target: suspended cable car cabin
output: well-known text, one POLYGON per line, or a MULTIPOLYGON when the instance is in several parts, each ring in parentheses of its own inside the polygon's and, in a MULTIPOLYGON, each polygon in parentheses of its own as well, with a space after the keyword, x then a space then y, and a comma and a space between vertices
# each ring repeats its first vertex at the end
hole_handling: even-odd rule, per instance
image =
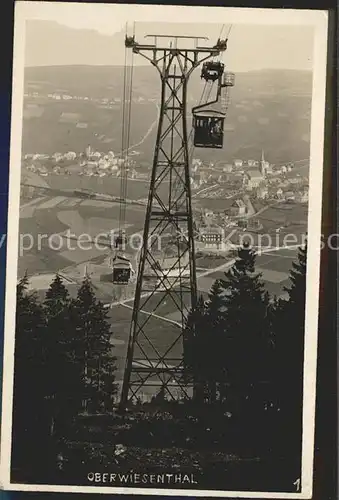
POLYGON ((133 268, 129 259, 125 257, 124 252, 125 247, 127 243, 127 239, 126 234, 124 230, 120 230, 118 234, 114 239, 114 245, 115 255, 112 260, 113 276, 113 283, 120 285, 128 285, 130 281, 131 276, 134 272, 133 268))
POLYGON ((213 82, 219 79, 223 75, 224 69, 224 65, 222 62, 218 61, 208 61, 203 63, 201 73, 201 78, 207 81, 211 81, 213 82))
POLYGON ((113 273, 113 284, 122 285, 128 285, 130 281, 133 270, 130 260, 125 257, 121 255, 117 255, 112 259, 113 273))
POLYGON ((213 148, 222 148, 224 135, 224 122, 229 101, 228 88, 234 85, 234 73, 228 73, 224 74, 224 64, 219 61, 209 61, 204 63, 202 68, 201 77, 206 80, 205 88, 208 82, 218 85, 217 86, 215 99, 200 105, 196 106, 192 109, 193 121, 194 137, 193 141, 194 147, 213 148))
POLYGON ((198 111, 198 110, 193 113, 194 141, 194 147, 213 148, 223 148, 224 124, 225 114, 216 110, 206 108, 198 111))

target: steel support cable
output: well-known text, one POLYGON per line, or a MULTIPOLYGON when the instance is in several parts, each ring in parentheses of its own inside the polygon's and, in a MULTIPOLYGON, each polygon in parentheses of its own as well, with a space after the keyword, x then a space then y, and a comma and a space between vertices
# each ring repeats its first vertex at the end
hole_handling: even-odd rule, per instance
MULTIPOLYGON (((127 185, 128 176, 127 163, 130 141, 131 113, 132 93, 133 71, 133 59, 134 53, 132 52, 131 65, 127 58, 128 50, 125 46, 124 82, 123 83, 123 107, 122 130, 122 141, 121 158, 122 162, 120 174, 120 200, 119 223, 119 231, 124 229, 126 213, 127 185)), ((127 25, 126 27, 126 35, 127 33, 127 25)))
MULTIPOLYGON (((127 47, 125 47, 124 69, 123 86, 123 95, 122 118, 122 126, 121 149, 121 157, 120 180, 120 196, 119 219, 119 232, 121 231, 123 223, 123 213, 124 203, 123 199, 124 183, 124 174, 126 169, 125 162, 125 143, 126 109, 126 97, 127 75, 127 47)), ((127 24, 126 26, 126 35, 127 33, 127 24)))
MULTIPOLYGON (((125 164, 127 167, 127 162, 130 145, 131 118, 132 112, 132 102, 133 80, 133 73, 134 53, 132 52, 131 64, 129 68, 129 77, 127 83, 127 112, 126 137, 125 159, 125 164)), ((125 223, 127 199, 128 175, 128 171, 125 167, 123 182, 123 190, 122 194, 123 200, 123 214, 122 212, 123 219, 123 223, 125 223)))

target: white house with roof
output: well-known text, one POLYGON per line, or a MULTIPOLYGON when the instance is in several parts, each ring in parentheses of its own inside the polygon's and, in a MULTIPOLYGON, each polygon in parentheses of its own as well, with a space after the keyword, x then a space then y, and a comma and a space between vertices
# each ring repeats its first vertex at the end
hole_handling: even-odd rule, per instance
POLYGON ((224 165, 223 166, 222 168, 223 172, 230 173, 233 171, 233 165, 228 163, 224 165))
POLYGON ((76 159, 77 155, 74 151, 70 151, 66 153, 65 152, 64 158, 67 160, 72 161, 76 159))
POLYGON ((304 190, 296 193, 295 200, 299 202, 300 203, 308 203, 309 199, 309 194, 308 190, 304 190))
POLYGON ((97 159, 101 158, 101 153, 97 151, 93 152, 92 152, 90 156, 91 159, 97 159))
POLYGON ((246 206, 243 200, 241 199, 236 199, 231 206, 230 211, 232 216, 241 216, 246 214, 246 206))
POLYGON ((52 157, 53 158, 55 162, 60 162, 63 158, 63 154, 62 154, 58 152, 57 152, 53 154, 52 157))
POLYGON ((109 160, 102 158, 100 158, 98 162, 98 166, 101 170, 105 170, 109 168, 111 164, 109 160))
POLYGON ((248 170, 245 175, 245 182, 247 190, 251 191, 252 190, 259 187, 262 182, 263 182, 264 178, 262 174, 259 170, 248 170))
POLYGON ((275 194, 278 199, 283 199, 283 190, 280 188, 277 189, 275 194))
POLYGON ((234 162, 234 166, 237 168, 239 168, 243 166, 243 160, 239 159, 235 159, 234 162))
POLYGON ((268 197, 268 188, 265 186, 260 186, 257 190, 257 198, 262 199, 267 199, 268 197))

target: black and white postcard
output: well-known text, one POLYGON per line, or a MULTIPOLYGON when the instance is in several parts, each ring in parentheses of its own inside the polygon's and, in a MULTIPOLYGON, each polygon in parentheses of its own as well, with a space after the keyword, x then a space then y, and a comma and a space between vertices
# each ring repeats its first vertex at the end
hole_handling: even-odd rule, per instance
POLYGON ((320 250, 335 243, 321 234, 324 124, 328 18, 326 11, 179 6, 37 2, 16 3, 15 21, 9 211, 8 216, 3 397, 2 405, 1 486, 7 490, 247 498, 308 498, 312 497, 315 414, 320 250))

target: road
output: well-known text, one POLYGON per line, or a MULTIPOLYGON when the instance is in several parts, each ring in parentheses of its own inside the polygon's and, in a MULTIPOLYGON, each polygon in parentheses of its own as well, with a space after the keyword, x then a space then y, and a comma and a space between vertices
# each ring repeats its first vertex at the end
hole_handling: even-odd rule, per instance
POLYGON ((160 108, 158 104, 155 104, 156 107, 158 111, 158 115, 157 117, 152 123, 143 137, 140 141, 128 147, 124 152, 127 153, 131 150, 133 150, 137 147, 144 143, 145 141, 151 133, 158 121, 159 116, 160 108))

